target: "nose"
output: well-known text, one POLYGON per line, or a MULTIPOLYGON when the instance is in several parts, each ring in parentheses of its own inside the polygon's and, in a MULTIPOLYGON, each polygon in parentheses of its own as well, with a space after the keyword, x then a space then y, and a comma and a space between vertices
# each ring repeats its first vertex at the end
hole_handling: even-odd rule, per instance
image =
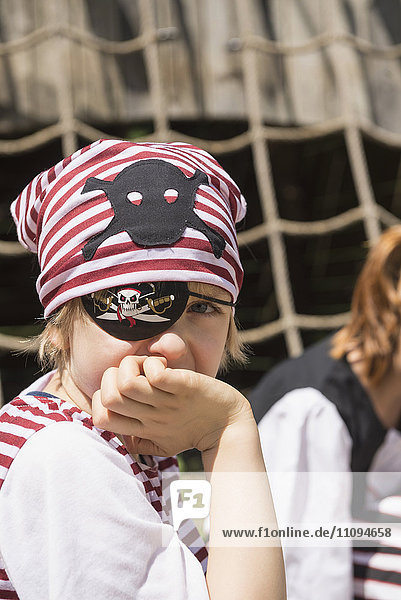
POLYGON ((150 340, 148 347, 149 354, 160 355, 166 358, 168 363, 179 359, 183 357, 187 350, 186 344, 183 338, 176 333, 170 332, 166 332, 150 340))

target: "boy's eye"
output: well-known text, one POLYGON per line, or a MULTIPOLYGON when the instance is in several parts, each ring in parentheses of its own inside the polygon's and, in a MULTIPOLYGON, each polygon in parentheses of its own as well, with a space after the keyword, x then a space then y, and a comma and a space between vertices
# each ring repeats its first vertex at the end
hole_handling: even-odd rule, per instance
POLYGON ((216 311, 217 310, 215 306, 207 302, 203 301, 199 301, 194 303, 190 305, 188 310, 191 312, 199 313, 203 314, 208 313, 212 313, 216 311))

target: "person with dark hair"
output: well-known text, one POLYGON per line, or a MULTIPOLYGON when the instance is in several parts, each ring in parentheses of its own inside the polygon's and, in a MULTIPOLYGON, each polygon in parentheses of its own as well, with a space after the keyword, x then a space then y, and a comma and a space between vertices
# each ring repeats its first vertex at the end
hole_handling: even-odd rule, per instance
MULTIPOLYGON (((349 322, 334 335, 307 349, 302 356, 281 363, 264 376, 249 397, 259 428, 266 465, 269 470, 294 474, 287 479, 286 497, 283 503, 277 486, 271 485, 276 496, 279 523, 313 521, 319 513, 328 522, 350 521, 368 512, 372 519, 375 512, 391 512, 388 521, 401 519, 400 482, 400 476, 383 477, 380 484, 375 483, 375 473, 401 473, 401 226, 395 226, 385 231, 370 252, 359 276, 354 290, 349 322), (358 476, 354 475, 354 487, 345 474, 365 472, 362 499, 358 476)), ((390 546, 391 540, 385 538, 375 552, 372 548, 352 548, 351 543, 325 548, 284 546, 289 600, 349 600, 353 597, 373 600, 399 598, 401 594, 401 568, 397 561, 401 561, 401 550, 390 546)))

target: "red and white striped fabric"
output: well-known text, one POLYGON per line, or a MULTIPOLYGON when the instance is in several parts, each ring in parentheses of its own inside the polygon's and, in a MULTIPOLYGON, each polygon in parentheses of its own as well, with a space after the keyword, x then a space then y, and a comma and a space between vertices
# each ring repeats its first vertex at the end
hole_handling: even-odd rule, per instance
MULTIPOLYGON (((182 143, 134 143, 118 140, 99 140, 80 150, 34 178, 13 203, 11 209, 17 227, 19 240, 30 251, 37 253, 41 270, 37 283, 39 297, 45 309, 44 315, 48 316, 70 299, 110 287, 150 281, 195 281, 217 285, 228 291, 235 302, 242 282, 243 276, 236 239, 235 224, 245 217, 246 203, 237 185, 213 157, 206 152, 191 145, 182 143), (103 232, 113 218, 113 210, 106 194, 100 191, 81 193, 87 178, 94 177, 111 182, 127 166, 149 159, 159 159, 177 167, 188 177, 192 177, 197 169, 207 175, 209 185, 200 185, 196 192, 194 210, 197 216, 224 238, 226 244, 222 256, 216 259, 209 241, 202 232, 187 226, 179 240, 171 245, 147 247, 136 245, 125 231, 112 235, 101 244, 91 260, 85 260, 81 250, 88 240, 103 232)), ((172 190, 167 190, 166 202, 173 202, 172 190)))
MULTIPOLYGON (((30 437, 45 427, 59 422, 72 421, 95 432, 123 456, 130 466, 134 475, 142 482, 148 500, 157 512, 163 523, 170 523, 170 519, 166 513, 169 499, 162 493, 162 477, 172 478, 178 471, 178 466, 175 457, 164 458, 148 457, 155 461, 154 466, 147 467, 136 462, 113 433, 96 428, 93 424, 91 417, 79 409, 53 396, 38 392, 33 392, 22 397, 18 397, 4 407, 0 414, 0 492, 12 465, 20 450, 30 437)), ((195 527, 188 519, 180 528, 178 532, 179 537, 189 548, 200 562, 205 573, 207 561, 207 550, 195 527)), ((18 595, 9 577, 0 549, 0 600, 11 599, 18 600, 18 595)))

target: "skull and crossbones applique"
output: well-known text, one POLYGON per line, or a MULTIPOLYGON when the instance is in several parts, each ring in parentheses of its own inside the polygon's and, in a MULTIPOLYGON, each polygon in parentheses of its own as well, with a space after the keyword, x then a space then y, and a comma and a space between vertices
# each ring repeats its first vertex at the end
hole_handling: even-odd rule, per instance
POLYGON ((135 324, 135 320, 133 317, 138 314, 139 306, 139 301, 141 294, 139 290, 131 288, 125 288, 118 291, 117 296, 118 303, 117 314, 120 323, 124 317, 130 322, 130 328, 135 324))
POLYGON ((134 288, 125 288, 117 291, 117 300, 118 304, 117 311, 117 317, 121 323, 124 318, 129 321, 131 327, 137 323, 134 317, 141 320, 158 322, 160 319, 158 315, 164 314, 172 305, 175 299, 173 294, 165 296, 158 296, 154 284, 150 283, 152 291, 146 294, 142 291, 134 288), (141 305, 140 298, 146 298, 146 302, 141 305), (151 296, 157 296, 152 299, 151 296), (151 313, 154 313, 154 317, 151 313))
MULTIPOLYGON (((137 326, 138 321, 155 322, 161 322, 169 319, 158 316, 158 312, 155 308, 164 298, 158 298, 154 284, 149 284, 139 284, 140 289, 136 288, 119 288, 113 294, 115 301, 110 307, 109 315, 105 316, 99 315, 99 318, 116 319, 121 323, 126 319, 129 323, 129 327, 137 326)), ((174 295, 169 296, 170 304, 174 299, 174 295)))
POLYGON ((106 239, 121 232, 127 232, 133 242, 139 246, 148 247, 174 244, 182 237, 186 228, 190 227, 199 231, 209 240, 216 259, 221 257, 226 244, 223 236, 203 221, 194 211, 196 192, 200 185, 209 185, 208 176, 197 168, 192 177, 188 177, 177 167, 164 160, 150 159, 136 162, 123 169, 112 181, 106 181, 93 177, 87 179, 82 192, 103 191, 110 202, 115 216, 104 230, 88 240, 82 250, 85 260, 91 260, 99 247, 106 239))

